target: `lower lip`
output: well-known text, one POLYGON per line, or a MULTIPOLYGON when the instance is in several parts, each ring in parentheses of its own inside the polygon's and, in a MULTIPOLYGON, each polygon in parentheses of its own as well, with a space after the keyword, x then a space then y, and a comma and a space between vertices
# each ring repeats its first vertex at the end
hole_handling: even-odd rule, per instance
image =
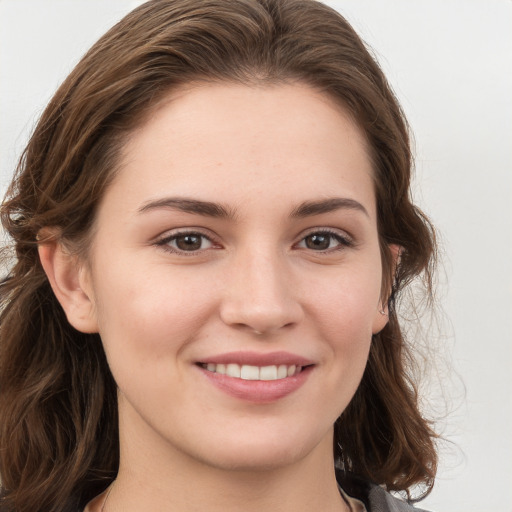
POLYGON ((312 371, 313 366, 304 367, 301 372, 291 377, 269 381, 253 380, 246 380, 212 372, 202 367, 198 366, 199 370, 204 374, 206 378, 219 389, 229 395, 238 399, 255 403, 269 403, 274 402, 287 396, 299 389, 306 381, 312 371))

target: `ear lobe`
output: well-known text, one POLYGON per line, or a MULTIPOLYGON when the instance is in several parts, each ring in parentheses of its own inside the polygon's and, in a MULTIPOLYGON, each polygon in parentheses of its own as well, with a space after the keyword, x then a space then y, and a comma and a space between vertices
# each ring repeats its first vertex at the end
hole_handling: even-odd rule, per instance
POLYGON ((63 245, 58 236, 45 233, 45 237, 39 237, 45 241, 40 242, 38 248, 40 261, 52 288, 67 317, 70 324, 76 329, 85 333, 94 333, 98 332, 95 308, 93 302, 92 291, 88 285, 89 279, 87 270, 80 265, 77 256, 70 253, 63 245))
POLYGON ((372 326, 372 334, 377 334, 387 325, 389 318, 387 305, 383 307, 381 302, 379 302, 378 309, 375 314, 374 319, 372 326))
POLYGON ((382 281, 386 288, 382 290, 381 299, 378 304, 378 307, 374 318, 374 322, 372 328, 372 334, 376 334, 382 330, 388 322, 389 318, 389 298, 391 294, 394 280, 397 268, 400 262, 400 256, 402 251, 402 247, 396 244, 389 244, 388 246, 390 258, 389 264, 391 268, 390 278, 382 281))

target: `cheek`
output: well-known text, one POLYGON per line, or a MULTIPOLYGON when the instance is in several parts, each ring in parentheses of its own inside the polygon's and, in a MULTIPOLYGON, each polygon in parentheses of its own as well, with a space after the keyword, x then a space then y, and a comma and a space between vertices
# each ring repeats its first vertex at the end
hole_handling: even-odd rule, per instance
POLYGON ((381 273, 378 266, 374 267, 369 266, 360 270, 352 269, 348 272, 328 276, 311 291, 309 303, 311 308, 315 309, 315 316, 321 318, 321 322, 330 336, 341 336, 345 333, 351 332, 360 336, 365 334, 371 337, 373 325, 378 309, 381 286, 381 273))
POLYGON ((358 386, 367 362, 376 316, 381 316, 378 312, 378 306, 380 293, 380 272, 377 264, 377 270, 373 271, 371 265, 358 272, 355 268, 349 273, 333 277, 324 283, 323 287, 316 288, 310 299, 311 317, 316 318, 315 328, 326 345, 326 362, 333 370, 331 374, 333 389, 344 388, 348 394, 339 395, 345 408, 347 401, 358 386))
POLYGON ((164 268, 157 272, 141 274, 119 270, 109 273, 96 287, 99 330, 109 359, 113 365, 117 365, 117 361, 128 364, 129 360, 134 360, 136 365, 140 365, 150 361, 160 361, 164 358, 174 357, 193 339, 212 313, 215 299, 198 281, 181 279, 164 268))

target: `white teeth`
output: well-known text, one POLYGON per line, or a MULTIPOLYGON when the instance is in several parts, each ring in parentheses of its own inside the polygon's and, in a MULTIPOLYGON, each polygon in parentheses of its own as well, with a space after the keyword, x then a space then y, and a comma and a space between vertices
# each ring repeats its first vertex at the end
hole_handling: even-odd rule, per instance
POLYGON ((269 381, 282 379, 293 376, 302 370, 302 366, 292 365, 282 365, 276 366, 276 365, 260 367, 251 365, 240 365, 232 363, 226 365, 222 364, 209 363, 201 366, 208 370, 215 373, 224 374, 230 377, 239 378, 246 380, 258 380, 269 381))
POLYGON ((277 378, 277 370, 276 366, 264 366, 266 367, 261 367, 259 372, 260 376, 260 380, 276 380, 277 378))
POLYGON ((241 368, 240 373, 240 377, 245 380, 259 380, 260 378, 260 369, 256 366, 243 365, 241 368))
POLYGON ((235 364, 228 364, 226 367, 226 375, 230 377, 240 378, 241 376, 241 370, 239 365, 235 364))
POLYGON ((288 375, 288 367, 285 365, 280 365, 277 369, 277 378, 280 379, 286 378, 288 375))

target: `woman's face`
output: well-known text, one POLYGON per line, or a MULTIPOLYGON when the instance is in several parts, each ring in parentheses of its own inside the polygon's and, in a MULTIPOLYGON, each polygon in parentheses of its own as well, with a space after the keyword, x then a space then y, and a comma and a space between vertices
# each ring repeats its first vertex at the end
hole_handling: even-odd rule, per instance
POLYGON ((332 454, 332 425, 354 395, 364 371, 372 335, 384 327, 387 318, 379 312, 382 271, 376 224, 376 209, 371 166, 362 134, 346 114, 328 98, 302 84, 259 87, 219 84, 185 89, 172 95, 129 140, 122 155, 120 171, 101 202, 87 268, 81 278, 119 390, 121 449, 149 461, 168 454, 219 468, 244 469, 285 465, 316 454, 332 454))

